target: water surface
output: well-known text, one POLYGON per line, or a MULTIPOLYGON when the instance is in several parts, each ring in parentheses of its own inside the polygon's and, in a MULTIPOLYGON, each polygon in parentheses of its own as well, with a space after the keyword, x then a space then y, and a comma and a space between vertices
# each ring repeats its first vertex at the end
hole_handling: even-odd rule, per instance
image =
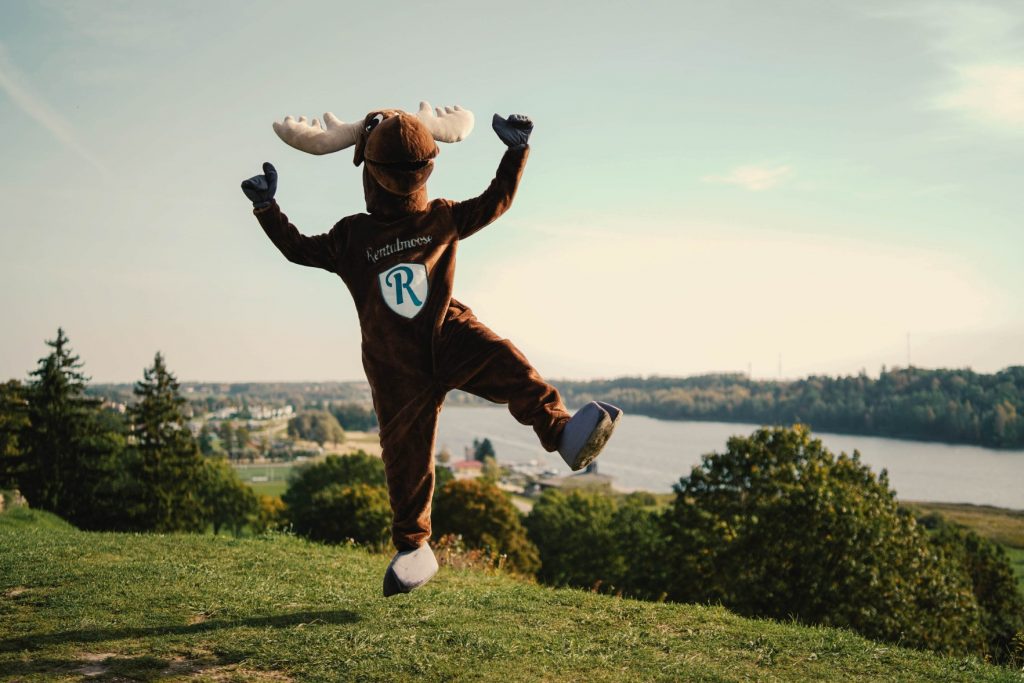
MULTIPOLYGON (((973 446, 910 441, 876 437, 815 433, 832 452, 860 450, 862 461, 875 470, 888 469, 891 484, 901 499, 984 504, 1024 510, 1024 451, 1002 451, 973 446)), ((728 436, 751 434, 759 425, 732 423, 659 420, 643 416, 626 415, 599 460, 600 472, 613 476, 617 488, 668 492, 676 481, 698 463, 702 454, 724 451, 728 436)), ((564 474, 570 473, 557 454, 548 454, 540 447, 532 430, 517 423, 504 407, 452 407, 442 410, 436 447, 447 447, 458 460, 474 438, 488 437, 494 445, 499 460, 505 462, 524 462, 535 459, 549 464, 564 474)))

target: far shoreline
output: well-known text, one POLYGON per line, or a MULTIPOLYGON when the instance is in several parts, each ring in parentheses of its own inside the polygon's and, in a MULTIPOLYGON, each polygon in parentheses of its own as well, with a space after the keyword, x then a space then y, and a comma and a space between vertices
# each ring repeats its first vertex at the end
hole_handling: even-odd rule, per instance
MULTIPOLYGON (((924 439, 916 437, 853 431, 827 430, 820 430, 808 425, 811 429, 812 435, 860 436, 924 444, 934 444, 948 446, 968 446, 1000 453, 1014 453, 1024 456, 1024 448, 1004 448, 980 444, 968 441, 948 441, 936 439, 924 439)), ((627 412, 624 417, 632 415, 645 417, 652 420, 672 423, 689 422, 707 424, 749 425, 755 429, 766 426, 790 426, 795 423, 757 423, 744 420, 721 418, 710 419, 688 418, 670 418, 651 415, 639 412, 627 412)), ((501 407, 503 404, 484 402, 446 403, 443 408, 488 408, 501 407)), ((570 406, 570 410, 575 410, 579 406, 570 406)))

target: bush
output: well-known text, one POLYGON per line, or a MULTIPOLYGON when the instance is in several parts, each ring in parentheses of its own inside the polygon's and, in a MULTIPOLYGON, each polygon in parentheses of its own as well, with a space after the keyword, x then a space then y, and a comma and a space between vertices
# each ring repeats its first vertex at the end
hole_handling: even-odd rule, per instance
POLYGON ((537 570, 540 564, 537 549, 528 539, 519 514, 508 496, 492 483, 479 480, 451 480, 435 496, 432 518, 434 535, 438 539, 448 534, 459 535, 466 547, 487 550, 507 557, 507 567, 519 573, 531 574, 537 570))
POLYGON ((345 456, 331 455, 321 462, 296 467, 290 475, 287 489, 281 497, 287 508, 286 515, 295 533, 312 538, 329 538, 333 532, 335 521, 324 519, 326 498, 316 499, 317 494, 334 485, 353 487, 359 483, 384 490, 386 480, 382 459, 361 452, 345 456))
POLYGON ((259 535, 271 531, 279 531, 285 529, 287 525, 286 508, 280 497, 267 495, 258 495, 258 508, 256 516, 252 523, 253 531, 259 535))
POLYGON ((1003 548, 971 531, 952 524, 937 516, 930 516, 920 521, 926 526, 934 530, 930 540, 941 552, 955 559, 960 566, 973 590, 974 596, 981 610, 981 621, 987 646, 987 654, 997 662, 1006 663, 1016 660, 1015 636, 1024 631, 1024 598, 1018 590, 1013 568, 1003 548))
POLYGON ((968 581, 951 555, 930 544, 925 532, 908 513, 899 508, 884 471, 878 478, 859 461, 859 454, 834 456, 803 427, 759 429, 751 437, 731 437, 725 453, 709 455, 675 486, 676 499, 664 518, 667 541, 665 585, 672 600, 721 603, 743 615, 788 619, 850 628, 870 638, 952 653, 984 652, 981 614, 968 581))
POLYGON ((453 481, 455 477, 453 473, 449 468, 437 465, 435 465, 435 481, 434 500, 448 482, 453 481))
POLYGON ((308 535, 313 540, 330 543, 337 543, 349 540, 379 548, 383 547, 390 537, 391 511, 387 493, 383 488, 362 483, 357 483, 350 485, 332 484, 314 493, 312 507, 318 515, 318 522, 308 535))
POLYGON ((658 516, 645 508, 645 498, 631 495, 622 500, 601 491, 575 489, 568 492, 555 489, 546 490, 525 520, 529 536, 539 550, 541 567, 537 575, 541 581, 556 585, 569 585, 631 594, 657 596, 661 591, 649 575, 651 567, 656 566, 655 551, 660 539, 658 516))
POLYGON ((253 490, 239 478, 234 468, 223 458, 207 458, 202 462, 203 470, 199 480, 199 494, 205 519, 212 524, 214 534, 218 534, 222 528, 227 528, 236 536, 240 536, 243 528, 253 523, 260 512, 259 500, 253 490))

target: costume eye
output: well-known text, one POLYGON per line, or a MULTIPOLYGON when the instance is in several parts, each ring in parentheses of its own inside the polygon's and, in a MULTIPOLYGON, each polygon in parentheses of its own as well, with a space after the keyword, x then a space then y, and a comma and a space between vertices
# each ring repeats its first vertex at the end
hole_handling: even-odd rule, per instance
POLYGON ((384 119, 383 114, 378 113, 366 124, 365 129, 367 133, 371 131, 384 119))

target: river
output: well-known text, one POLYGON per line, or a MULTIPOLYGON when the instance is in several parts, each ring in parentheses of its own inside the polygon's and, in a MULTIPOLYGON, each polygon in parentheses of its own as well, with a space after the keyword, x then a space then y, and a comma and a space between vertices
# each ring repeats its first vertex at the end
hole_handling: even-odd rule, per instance
MULTIPOLYGON (((859 450, 862 461, 876 471, 885 468, 899 499, 982 504, 1024 510, 1024 451, 1002 451, 973 446, 910 441, 864 436, 815 433, 832 452, 859 450)), ((698 463, 702 454, 724 451, 728 436, 751 434, 759 425, 732 423, 659 420, 643 416, 626 415, 599 460, 599 472, 614 477, 614 486, 626 490, 671 491, 672 484, 698 463)), ((490 438, 500 462, 510 463, 538 460, 565 474, 571 473, 557 454, 544 453, 531 429, 516 422, 503 406, 469 407, 448 406, 442 410, 436 448, 446 447, 458 460, 474 438, 490 438)))

